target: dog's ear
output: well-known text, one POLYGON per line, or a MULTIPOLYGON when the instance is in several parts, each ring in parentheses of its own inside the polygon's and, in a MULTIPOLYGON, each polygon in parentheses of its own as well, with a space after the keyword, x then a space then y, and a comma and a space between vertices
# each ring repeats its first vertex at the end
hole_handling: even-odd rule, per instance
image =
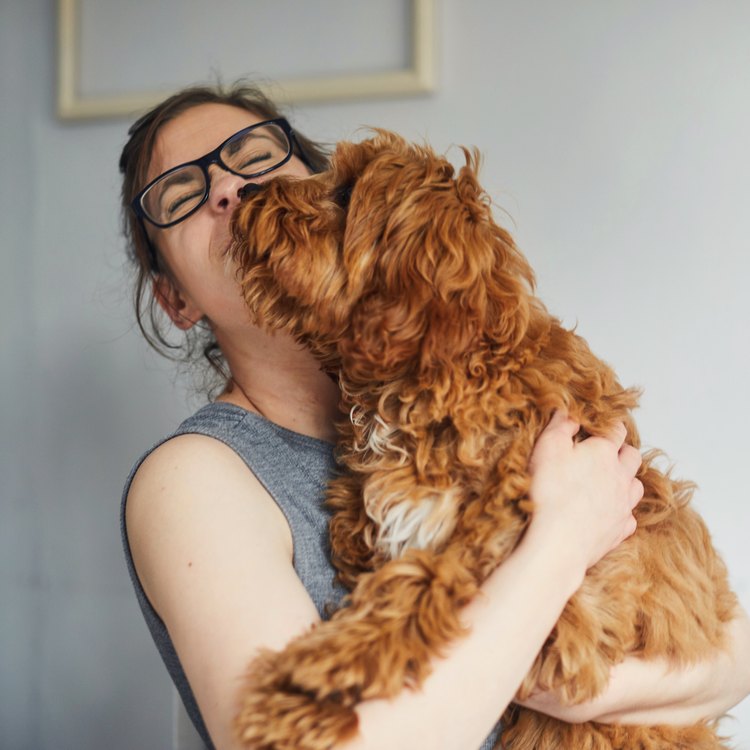
POLYGON ((410 147, 410 152, 363 175, 356 188, 368 199, 350 207, 343 251, 350 268, 374 266, 368 289, 353 310, 351 334, 341 348, 347 371, 365 379, 387 379, 404 373, 408 368, 439 369, 469 351, 491 344, 496 351, 514 348, 524 335, 529 320, 533 273, 508 233, 493 220, 490 202, 477 179, 478 154, 465 151, 466 163, 456 176, 450 163, 426 149, 410 147))

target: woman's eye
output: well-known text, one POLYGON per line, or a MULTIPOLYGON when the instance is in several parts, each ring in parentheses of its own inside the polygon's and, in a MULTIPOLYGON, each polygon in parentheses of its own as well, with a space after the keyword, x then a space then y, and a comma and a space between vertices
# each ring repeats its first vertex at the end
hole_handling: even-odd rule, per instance
POLYGON ((166 206, 165 213, 168 218, 172 218, 187 207, 189 208, 196 203, 202 196, 202 191, 196 190, 184 193, 183 193, 171 199, 166 206))
POLYGON ((250 167, 252 167, 265 164, 266 162, 270 162, 272 158, 272 154, 269 152, 260 153, 259 152, 248 154, 243 156, 238 166, 238 171, 245 171, 250 167))

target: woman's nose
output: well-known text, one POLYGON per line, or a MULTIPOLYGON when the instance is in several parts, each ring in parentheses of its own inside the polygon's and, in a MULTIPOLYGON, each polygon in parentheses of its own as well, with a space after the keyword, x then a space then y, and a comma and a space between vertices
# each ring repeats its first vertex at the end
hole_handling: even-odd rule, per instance
POLYGON ((208 201, 209 205, 212 210, 223 213, 232 211, 240 202, 239 192, 248 181, 244 178, 233 174, 225 170, 218 166, 214 166, 211 170, 211 178, 208 201))

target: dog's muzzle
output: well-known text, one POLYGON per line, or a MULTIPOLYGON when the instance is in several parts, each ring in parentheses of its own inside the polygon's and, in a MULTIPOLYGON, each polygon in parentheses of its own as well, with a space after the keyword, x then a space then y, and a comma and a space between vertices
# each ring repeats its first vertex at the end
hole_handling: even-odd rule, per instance
POLYGON ((260 192, 264 189, 265 185, 263 184, 254 183, 250 182, 239 188, 237 194, 241 201, 243 201, 256 194, 260 192))

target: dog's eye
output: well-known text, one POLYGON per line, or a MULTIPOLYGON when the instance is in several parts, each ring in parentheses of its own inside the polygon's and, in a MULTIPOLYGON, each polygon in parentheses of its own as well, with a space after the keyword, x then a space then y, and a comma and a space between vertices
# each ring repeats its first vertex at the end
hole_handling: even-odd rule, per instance
POLYGON ((335 203, 342 208, 346 208, 348 207, 353 189, 353 186, 349 185, 341 188, 337 190, 334 194, 333 198, 335 203))

